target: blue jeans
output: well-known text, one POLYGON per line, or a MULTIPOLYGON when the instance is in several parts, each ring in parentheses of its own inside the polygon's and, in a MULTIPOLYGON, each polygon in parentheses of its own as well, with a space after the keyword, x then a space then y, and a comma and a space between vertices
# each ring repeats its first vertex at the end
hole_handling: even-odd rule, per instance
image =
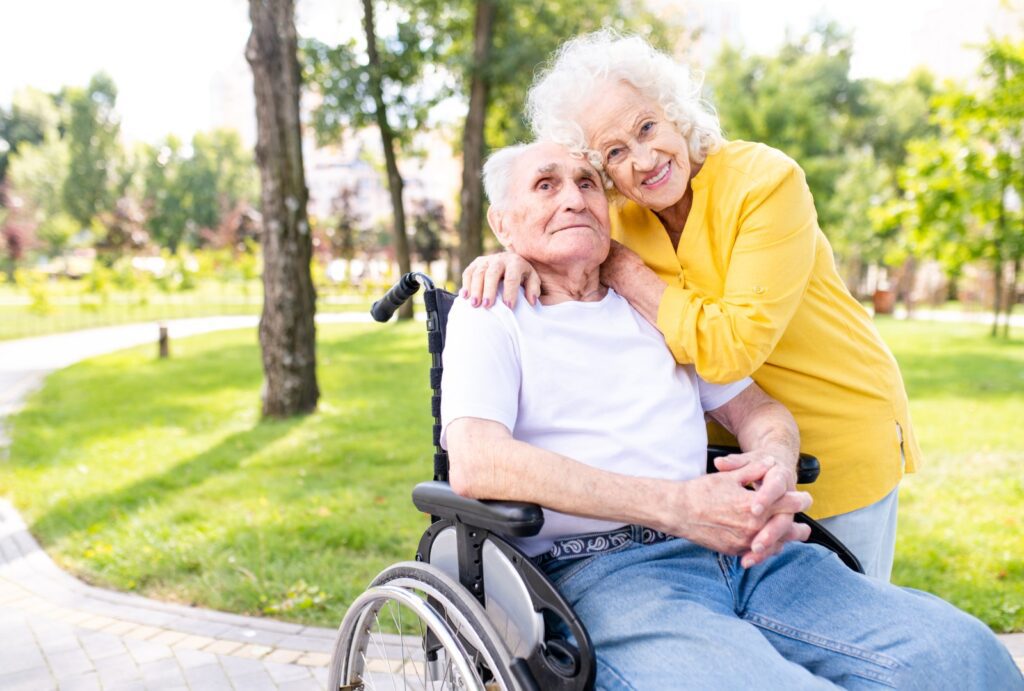
POLYGON ((598 556, 550 561, 543 567, 584 622, 596 650, 598 689, 820 689, 840 687, 858 689, 1024 689, 1024 681, 1008 652, 983 623, 930 594, 896 587, 849 571, 828 549, 792 542, 777 557, 746 571, 735 557, 724 556, 679 538, 649 546, 631 542, 598 556))

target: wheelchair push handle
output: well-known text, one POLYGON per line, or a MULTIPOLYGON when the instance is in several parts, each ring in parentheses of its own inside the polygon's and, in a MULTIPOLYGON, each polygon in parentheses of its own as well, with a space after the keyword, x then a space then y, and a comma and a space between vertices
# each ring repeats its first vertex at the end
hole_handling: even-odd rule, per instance
POLYGON ((418 272, 411 272, 405 274, 388 290, 386 294, 372 305, 370 312, 372 317, 379 322, 387 322, 398 308, 413 296, 419 290, 421 282, 429 289, 433 289, 433 282, 425 275, 418 272))

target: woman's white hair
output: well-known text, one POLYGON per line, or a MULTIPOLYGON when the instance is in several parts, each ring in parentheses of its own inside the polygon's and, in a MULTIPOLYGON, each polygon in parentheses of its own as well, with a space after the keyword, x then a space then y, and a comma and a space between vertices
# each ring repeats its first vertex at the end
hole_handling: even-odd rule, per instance
POLYGON ((583 109, 600 91, 602 84, 612 80, 626 82, 660 106, 670 121, 674 123, 687 142, 691 161, 698 164, 723 143, 719 121, 712 107, 701 98, 701 78, 691 74, 687 68, 651 46, 643 37, 622 34, 606 29, 573 38, 563 44, 536 78, 527 96, 526 116, 537 138, 555 141, 585 155, 598 170, 604 171, 601 155, 589 148, 582 128, 577 121, 583 109))

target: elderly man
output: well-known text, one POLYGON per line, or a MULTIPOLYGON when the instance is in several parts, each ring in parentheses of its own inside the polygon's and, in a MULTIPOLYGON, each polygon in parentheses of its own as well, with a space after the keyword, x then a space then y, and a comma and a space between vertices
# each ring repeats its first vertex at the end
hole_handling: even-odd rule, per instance
POLYGON ((541 278, 541 298, 535 306, 521 298, 513 309, 473 310, 460 300, 450 313, 444 359, 442 416, 453 490, 470 497, 530 501, 546 507, 542 533, 519 544, 541 565, 587 626, 596 652, 600 689, 757 688, 1019 688, 1024 682, 1008 654, 983 624, 933 596, 890 586, 852 572, 825 549, 804 543, 807 528, 792 520, 811 500, 794 486, 798 433, 790 414, 747 378, 729 385, 710 385, 673 359, 658 331, 599 279, 600 266, 609 251, 608 207, 598 171, 556 144, 541 143, 500 150, 489 159, 483 172, 491 207, 487 217, 501 243, 532 263, 541 278), (736 434, 745 453, 720 461, 718 474, 705 475, 706 414, 736 434))

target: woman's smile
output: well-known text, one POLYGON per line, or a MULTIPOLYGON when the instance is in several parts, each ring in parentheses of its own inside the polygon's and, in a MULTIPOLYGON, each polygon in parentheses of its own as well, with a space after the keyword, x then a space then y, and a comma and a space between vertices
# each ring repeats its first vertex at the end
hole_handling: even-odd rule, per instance
POLYGON ((669 178, 671 171, 671 160, 669 160, 652 175, 644 179, 641 184, 649 188, 654 188, 658 187, 669 178))

